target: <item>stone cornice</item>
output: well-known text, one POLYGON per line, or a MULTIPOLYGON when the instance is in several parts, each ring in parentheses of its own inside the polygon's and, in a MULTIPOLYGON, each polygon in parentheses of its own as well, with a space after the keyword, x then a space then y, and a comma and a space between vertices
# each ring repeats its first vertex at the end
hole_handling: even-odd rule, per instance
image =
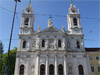
POLYGON ((53 51, 49 50, 36 50, 32 51, 18 51, 15 53, 30 53, 34 52, 38 53, 43 52, 47 54, 51 53, 52 52, 56 54, 57 53, 62 52, 63 54, 72 53, 88 53, 85 51, 73 51, 61 50, 51 50, 53 51))
POLYGON ((29 36, 33 34, 31 34, 19 34, 19 36, 29 36))

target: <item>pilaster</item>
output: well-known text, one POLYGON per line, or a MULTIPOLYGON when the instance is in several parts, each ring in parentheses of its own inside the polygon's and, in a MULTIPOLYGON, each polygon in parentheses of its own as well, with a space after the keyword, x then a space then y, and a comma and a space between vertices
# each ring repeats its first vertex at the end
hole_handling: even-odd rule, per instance
POLYGON ((55 52, 55 75, 58 75, 58 69, 57 66, 58 68, 57 64, 58 66, 57 59, 57 52, 55 52))
POLYGON ((39 58, 40 60, 39 51, 36 56, 36 75, 39 75, 39 58))
POLYGON ((48 75, 48 67, 49 69, 48 62, 48 51, 46 54, 46 66, 45 75, 48 75))

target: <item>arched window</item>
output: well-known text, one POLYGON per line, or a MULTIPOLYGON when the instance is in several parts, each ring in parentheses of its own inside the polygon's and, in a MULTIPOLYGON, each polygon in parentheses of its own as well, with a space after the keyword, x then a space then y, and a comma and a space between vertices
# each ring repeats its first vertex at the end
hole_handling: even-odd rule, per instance
POLYGON ((40 67, 40 75, 45 75, 45 65, 43 63, 40 67))
POLYGON ((58 75, 63 75, 63 65, 59 64, 61 65, 58 65, 58 75))
POLYGON ((78 66, 79 74, 80 75, 84 75, 83 66, 81 65, 78 66))
POLYGON ((26 18, 24 24, 27 25, 29 24, 29 18, 26 18))
POLYGON ((77 19, 75 18, 73 18, 73 21, 74 25, 77 25, 77 19))
POLYGON ((23 48, 26 48, 26 41, 23 41, 23 48))
POLYGON ((45 47, 45 40, 42 40, 42 47, 45 47))
POLYGON ((50 64, 52 65, 49 65, 49 75, 54 75, 54 65, 50 64))
POLYGON ((24 65, 22 65, 20 66, 19 75, 24 75, 24 65))
POLYGON ((75 43, 77 44, 77 48, 80 48, 80 42, 78 41, 75 43))
POLYGON ((58 47, 61 47, 61 40, 58 40, 58 47))

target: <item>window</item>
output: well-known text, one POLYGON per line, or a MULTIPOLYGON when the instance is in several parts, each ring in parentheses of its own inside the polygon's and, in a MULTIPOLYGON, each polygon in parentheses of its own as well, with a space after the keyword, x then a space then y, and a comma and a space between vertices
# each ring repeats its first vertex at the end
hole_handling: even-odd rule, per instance
POLYGON ((26 41, 23 41, 23 48, 26 48, 26 41))
POLYGON ((75 10, 72 10, 73 13, 75 13, 75 10))
POLYGON ((24 24, 27 25, 29 24, 29 18, 26 18, 24 24))
POLYGON ((80 47, 80 42, 78 40, 76 43, 77 45, 78 50, 80 47))
POLYGON ((24 65, 22 65, 20 66, 19 75, 24 75, 24 65))
POLYGON ((81 65, 78 66, 79 74, 80 75, 84 75, 84 73, 83 66, 81 65))
POLYGON ((100 72, 100 65, 98 65, 98 72, 100 72))
POLYGON ((63 75, 63 65, 60 64, 58 67, 58 75, 63 75))
POLYGON ((96 60, 99 60, 99 57, 96 57, 96 60))
POLYGON ((58 47, 61 47, 61 40, 58 40, 58 47))
POLYGON ((91 56, 88 57, 90 58, 88 59, 93 60, 93 57, 91 56))
POLYGON ((49 65, 49 75, 54 75, 54 65, 50 64, 52 65, 49 65))
POLYGON ((92 64, 91 68, 91 71, 94 72, 94 66, 92 64))
POLYGON ((75 18, 73 18, 73 22, 76 27, 77 24, 77 19, 75 18))
POLYGON ((45 47, 45 40, 42 40, 42 47, 45 47))
POLYGON ((40 75, 45 75, 45 65, 42 64, 40 67, 40 75))

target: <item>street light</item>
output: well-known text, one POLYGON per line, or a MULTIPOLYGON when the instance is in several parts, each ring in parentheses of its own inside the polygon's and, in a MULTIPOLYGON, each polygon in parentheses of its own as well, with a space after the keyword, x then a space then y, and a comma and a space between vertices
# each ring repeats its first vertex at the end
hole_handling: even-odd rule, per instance
POLYGON ((9 57, 10 49, 12 37, 13 30, 15 17, 16 14, 17 2, 21 2, 21 0, 15 0, 15 6, 13 18, 11 31, 10 36, 9 45, 8 50, 8 54, 7 58, 5 71, 4 75, 8 74, 8 67, 9 63, 8 65, 9 57))

